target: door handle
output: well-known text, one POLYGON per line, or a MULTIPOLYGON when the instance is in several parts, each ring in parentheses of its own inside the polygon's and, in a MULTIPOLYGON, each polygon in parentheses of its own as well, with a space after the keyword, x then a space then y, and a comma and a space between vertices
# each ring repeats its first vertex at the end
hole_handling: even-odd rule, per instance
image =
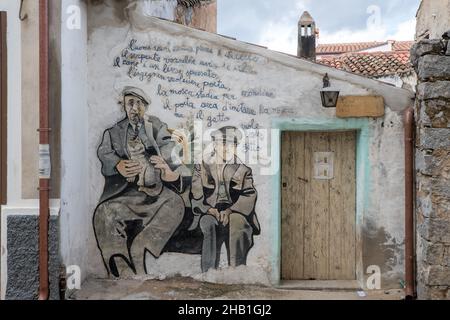
POLYGON ((304 178, 298 177, 297 178, 301 181, 307 183, 309 182, 309 180, 304 178))

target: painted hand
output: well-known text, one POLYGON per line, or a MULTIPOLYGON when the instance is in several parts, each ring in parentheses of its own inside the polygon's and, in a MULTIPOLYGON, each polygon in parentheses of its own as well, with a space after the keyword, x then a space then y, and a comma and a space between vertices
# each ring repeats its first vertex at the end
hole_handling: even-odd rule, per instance
POLYGON ((143 169, 141 164, 137 161, 129 160, 122 160, 117 164, 116 168, 120 174, 124 177, 128 179, 136 177, 142 170, 143 169))
POLYGON ((156 169, 160 169, 161 171, 161 179, 164 181, 169 182, 173 182, 178 180, 180 176, 180 174, 173 171, 171 169, 167 163, 162 157, 156 156, 151 156, 150 161, 154 166, 156 169))
POLYGON ((223 226, 227 226, 229 223, 229 218, 232 212, 230 209, 226 209, 228 210, 221 211, 219 214, 219 222, 223 224, 223 226))
POLYGON ((220 214, 218 210, 214 208, 210 208, 207 213, 207 214, 212 216, 216 218, 219 222, 220 220, 220 214))

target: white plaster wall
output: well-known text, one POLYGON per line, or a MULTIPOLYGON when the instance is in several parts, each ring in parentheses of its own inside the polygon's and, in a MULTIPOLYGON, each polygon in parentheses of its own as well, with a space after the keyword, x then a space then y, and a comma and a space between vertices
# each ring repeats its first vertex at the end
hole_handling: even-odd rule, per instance
POLYGON ((412 71, 408 74, 405 74, 400 76, 396 74, 395 75, 385 76, 377 78, 376 79, 380 81, 385 83, 390 84, 398 88, 403 88, 409 90, 413 92, 416 92, 417 81, 417 77, 416 72, 412 71))
POLYGON ((62 0, 61 53, 61 125, 62 129, 61 136, 61 202, 60 233, 62 261, 65 266, 76 265, 80 267, 83 280, 87 273, 87 259, 88 245, 91 240, 90 218, 87 207, 88 191, 87 186, 89 182, 88 172, 87 135, 88 126, 87 77, 87 44, 86 5, 84 0, 62 0), (67 27, 67 18, 72 17, 73 11, 67 9, 74 4, 80 8, 81 28, 71 29, 67 27))
POLYGON ((23 202, 21 198, 21 162, 16 160, 21 159, 21 107, 21 83, 22 79, 21 75, 22 71, 21 62, 21 31, 20 20, 17 18, 19 13, 19 3, 14 0, 6 0, 0 2, 0 11, 7 11, 7 35, 8 71, 8 136, 9 140, 7 145, 8 151, 8 183, 7 187, 8 199, 8 205, 19 205, 23 202))
POLYGON ((373 48, 365 49, 357 52, 364 52, 368 53, 375 52, 388 52, 392 51, 392 45, 391 43, 387 43, 384 45, 378 46, 373 48))
POLYGON ((171 21, 175 20, 175 10, 177 6, 177 0, 167 0, 163 1, 159 0, 142 0, 140 1, 131 1, 131 3, 135 2, 137 6, 135 12, 139 12, 146 16, 150 17, 151 16, 163 18, 171 21))
POLYGON ((404 214, 405 210, 404 201, 404 140, 403 118, 402 114, 388 109, 384 118, 372 122, 371 127, 372 133, 370 147, 370 171, 373 187, 370 191, 371 203, 364 218, 366 226, 363 232, 368 236, 379 241, 379 246, 386 246, 386 255, 390 257, 385 261, 385 265, 380 266, 384 272, 383 279, 402 279, 404 269, 403 264, 403 250, 392 250, 392 246, 402 248, 404 241, 404 214))
MULTIPOLYGON (((22 194, 22 110, 22 71, 22 32, 20 20, 18 19, 20 2, 13 0, 2 0, 0 3, 0 11, 5 11, 7 14, 7 53, 8 75, 7 79, 8 83, 8 116, 7 123, 8 127, 7 156, 7 205, 1 206, 0 233, 0 270, 1 274, 0 286, 1 298, 3 299, 5 295, 7 282, 7 268, 6 219, 7 215, 38 215, 39 211, 39 204, 37 199, 23 199, 22 194)), ((56 215, 59 211, 59 199, 51 199, 50 204, 51 215, 56 215)))
POLYGON ((396 87, 400 88, 403 86, 403 82, 401 78, 397 75, 391 75, 393 76, 388 76, 377 78, 378 80, 383 82, 386 83, 393 85, 396 87))
MULTIPOLYGON (((388 236, 386 242, 394 241, 398 244, 403 242, 403 153, 401 112, 410 101, 412 94, 377 82, 246 44, 182 27, 165 21, 151 18, 139 22, 140 29, 122 25, 99 27, 90 31, 88 46, 88 83, 89 119, 88 138, 89 178, 85 186, 88 191, 88 211, 83 213, 90 218, 101 194, 104 183, 96 153, 103 131, 125 116, 117 102, 122 88, 127 85, 139 86, 153 99, 149 113, 156 115, 172 128, 183 128, 191 117, 197 115, 202 101, 216 102, 208 99, 190 98, 195 108, 180 108, 176 113, 173 108, 176 104, 185 101, 184 95, 167 97, 157 95, 158 86, 162 85, 166 89, 192 88, 153 77, 150 81, 128 76, 126 67, 113 67, 114 61, 134 38, 139 44, 154 45, 167 48, 172 52, 158 51, 159 58, 194 56, 196 64, 173 64, 185 74, 191 69, 207 71, 208 67, 198 66, 200 60, 212 62, 217 65, 217 69, 211 68, 229 90, 211 89, 221 95, 218 104, 222 107, 227 101, 233 104, 243 102, 257 113, 252 115, 229 111, 224 112, 230 120, 213 124, 213 129, 227 124, 242 127, 252 123, 262 129, 270 129, 273 117, 312 119, 333 119, 335 110, 322 108, 319 94, 323 76, 327 71, 332 78, 332 84, 344 95, 382 94, 388 106, 385 119, 372 120, 370 130, 370 169, 373 188, 370 192, 370 206, 364 214, 365 221, 372 221, 373 228, 384 229, 388 236), (257 88, 273 93, 273 97, 263 97, 241 98, 241 90, 257 88), (225 57, 227 51, 236 56, 242 54, 250 60, 245 62, 247 70, 252 70, 255 74, 232 71, 237 67, 242 67, 244 61, 225 57), (175 53, 176 47, 197 49, 201 47, 210 49, 211 53, 200 50, 196 54, 179 51, 175 53), (232 94, 238 98, 235 102, 221 97, 223 93, 232 94), (260 114, 260 105, 271 109, 269 114, 260 114), (172 110, 164 109, 167 99, 172 110)), ((178 274, 193 276, 205 280, 223 282, 252 282, 269 283, 273 265, 270 254, 276 241, 271 231, 273 189, 271 177, 261 173, 262 165, 252 164, 256 189, 259 194, 256 211, 262 226, 262 235, 255 237, 255 245, 249 253, 247 266, 232 270, 213 271, 207 274, 200 274, 198 256, 166 254, 156 261, 149 261, 154 276, 163 277, 178 274)), ((95 275, 105 276, 99 252, 94 243, 89 243, 89 272, 95 275)), ((202 110, 205 117, 218 115, 221 110, 202 110)), ((401 269, 401 260, 391 262, 395 275, 401 269)), ((204 81, 206 77, 191 76, 198 81, 204 81)), ((203 121, 204 130, 208 129, 207 121, 203 121)), ((163 62, 158 73, 167 76, 162 70, 163 62)), ((148 50, 147 54, 154 55, 154 50, 148 50)))
MULTIPOLYGON (((17 1, 12 0, 0 1, 0 11, 7 11, 7 40, 8 70, 14 70, 15 67, 18 72, 8 72, 8 120, 8 136, 13 143, 7 143, 8 159, 8 163, 15 163, 14 167, 8 164, 7 173, 8 184, 7 187, 8 205, 15 203, 21 202, 21 168, 19 162, 14 161, 14 159, 21 159, 21 107, 12 108, 12 106, 21 106, 21 40, 21 30, 19 20, 12 18, 17 16, 19 11, 17 5, 17 1)), ((0 260, 1 264, 0 269, 1 274, 0 281, 0 287, 1 295, 0 299, 4 299, 6 291, 7 277, 7 268, 6 259, 7 255, 6 240, 6 220, 0 218, 0 226, 1 230, 0 241, 0 260)), ((7 206, 1 206, 1 216, 5 218, 7 206)))
MULTIPOLYGON (((0 3, 0 11, 7 11, 7 40, 8 70, 17 70, 17 72, 8 72, 7 82, 8 80, 8 117, 7 121, 8 125, 8 136, 9 140, 7 145, 8 157, 7 177, 8 181, 7 190, 7 197, 8 202, 6 206, 1 206, 1 215, 5 218, 7 208, 11 206, 20 206, 22 202, 21 195, 21 162, 14 159, 21 159, 21 107, 14 108, 11 106, 21 106, 21 30, 19 20, 13 18, 18 16, 19 9, 15 0, 7 0, 0 3)), ((1 279, 0 283, 1 291, 1 300, 5 296, 7 280, 7 268, 6 259, 7 255, 6 240, 6 220, 1 219, 0 225, 1 229, 0 251, 1 267, 1 279)))

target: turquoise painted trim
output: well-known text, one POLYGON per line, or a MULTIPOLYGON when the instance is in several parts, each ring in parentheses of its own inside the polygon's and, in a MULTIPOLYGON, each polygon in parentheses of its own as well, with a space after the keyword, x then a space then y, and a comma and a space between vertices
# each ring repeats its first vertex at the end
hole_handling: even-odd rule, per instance
MULTIPOLYGON (((357 201, 356 210, 356 218, 357 228, 362 226, 364 213, 369 207, 371 185, 370 178, 370 157, 369 150, 370 136, 369 119, 365 118, 333 119, 286 119, 281 118, 272 120, 272 158, 275 162, 272 167, 277 168, 272 178, 273 192, 273 207, 272 226, 273 242, 271 247, 273 248, 271 263, 272 269, 271 281, 274 286, 280 285, 281 271, 281 169, 281 133, 284 131, 300 131, 304 132, 313 131, 334 131, 353 130, 357 131, 356 154, 356 197, 357 201)), ((362 265, 356 268, 359 272, 358 279, 362 279, 362 265)), ((356 262, 362 264, 362 260, 356 262)))

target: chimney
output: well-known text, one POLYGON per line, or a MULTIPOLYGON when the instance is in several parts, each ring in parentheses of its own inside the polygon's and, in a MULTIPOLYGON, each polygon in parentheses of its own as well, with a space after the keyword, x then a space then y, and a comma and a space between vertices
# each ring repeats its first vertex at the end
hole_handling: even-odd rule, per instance
POLYGON ((195 28, 213 33, 217 33, 217 0, 177 0, 177 7, 175 11, 175 22, 195 28))
POLYGON ((298 26, 298 48, 297 57, 307 59, 315 62, 316 58, 316 26, 314 20, 309 13, 310 12, 305 11, 302 15, 299 21, 298 26))

